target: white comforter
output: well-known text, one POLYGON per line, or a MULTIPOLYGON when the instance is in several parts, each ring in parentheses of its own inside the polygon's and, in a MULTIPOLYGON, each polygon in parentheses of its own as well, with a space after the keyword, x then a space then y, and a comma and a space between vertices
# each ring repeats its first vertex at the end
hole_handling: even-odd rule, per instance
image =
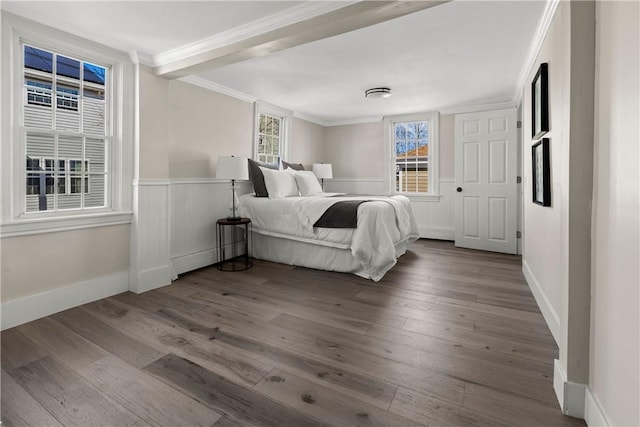
POLYGON ((239 212, 241 216, 252 218, 254 232, 316 244, 350 250, 355 259, 362 265, 362 275, 376 281, 380 280, 387 271, 395 265, 397 255, 395 247, 401 243, 410 243, 418 238, 418 231, 409 199, 404 196, 383 197, 373 196, 343 197, 330 197, 336 193, 326 193, 322 196, 308 197, 290 197, 279 199, 258 198, 251 194, 241 196, 239 202, 239 212), (373 200, 359 205, 357 229, 314 228, 313 225, 332 204, 344 200, 373 200))

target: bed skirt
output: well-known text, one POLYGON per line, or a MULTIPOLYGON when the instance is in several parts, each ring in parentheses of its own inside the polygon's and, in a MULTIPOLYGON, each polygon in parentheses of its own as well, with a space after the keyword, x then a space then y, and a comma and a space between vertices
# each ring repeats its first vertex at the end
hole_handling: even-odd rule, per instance
MULTIPOLYGON (((253 258, 285 264, 322 270, 356 274, 367 279, 373 279, 363 272, 363 267, 352 254, 350 249, 338 248, 263 234, 254 230, 251 237, 250 253, 253 258)), ((402 241, 395 245, 397 258, 405 253, 407 248, 407 241, 402 241)))

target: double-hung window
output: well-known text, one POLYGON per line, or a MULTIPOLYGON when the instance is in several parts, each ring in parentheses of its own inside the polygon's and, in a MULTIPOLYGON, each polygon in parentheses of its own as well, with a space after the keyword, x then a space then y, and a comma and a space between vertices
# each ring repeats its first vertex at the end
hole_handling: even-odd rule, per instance
POLYGON ((133 171, 133 65, 126 54, 8 14, 2 14, 3 31, 1 72, 2 98, 2 140, 1 237, 131 222, 131 187, 133 171))
POLYGON ((282 150, 281 147, 283 140, 281 133, 283 118, 278 116, 265 113, 261 113, 259 117, 259 123, 257 141, 257 146, 258 160, 263 162, 272 163, 277 160, 281 155, 282 150))
POLYGON ((25 146, 26 183, 24 209, 26 213, 46 211, 55 211, 100 208, 107 206, 108 202, 106 190, 109 177, 107 163, 111 134, 108 115, 109 71, 107 67, 80 60, 24 43, 23 48, 23 65, 24 87, 22 102, 25 146))
POLYGON ((256 104, 256 131, 254 151, 254 158, 261 162, 272 163, 276 162, 281 158, 287 159, 289 124, 291 120, 291 113, 272 106, 267 106, 263 104, 256 104))
POLYGON ((438 113, 430 113, 390 117, 386 119, 389 150, 388 175, 389 185, 393 193, 411 196, 438 196, 437 156, 438 134, 438 113))

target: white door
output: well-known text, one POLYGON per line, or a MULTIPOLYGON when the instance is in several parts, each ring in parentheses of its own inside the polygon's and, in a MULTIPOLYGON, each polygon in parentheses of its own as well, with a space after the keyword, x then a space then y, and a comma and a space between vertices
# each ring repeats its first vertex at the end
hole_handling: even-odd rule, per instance
POLYGON ((517 252, 517 166, 517 132, 516 109, 500 110, 456 115, 455 123, 455 246, 514 254, 517 252))

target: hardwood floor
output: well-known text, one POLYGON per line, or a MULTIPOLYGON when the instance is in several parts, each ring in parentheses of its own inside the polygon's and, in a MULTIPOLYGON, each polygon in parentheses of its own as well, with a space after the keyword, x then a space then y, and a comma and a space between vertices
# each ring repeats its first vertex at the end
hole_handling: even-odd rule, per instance
POLYGON ((139 295, 126 293, 85 305, 2 332, 2 422, 6 425, 220 426, 515 426, 564 426, 585 424, 561 414, 552 386, 553 359, 558 357, 557 347, 522 276, 520 257, 454 248, 451 242, 418 240, 381 282, 375 283, 352 275, 305 269, 255 260, 253 269, 238 273, 226 273, 210 267, 183 275, 172 285, 139 295))

